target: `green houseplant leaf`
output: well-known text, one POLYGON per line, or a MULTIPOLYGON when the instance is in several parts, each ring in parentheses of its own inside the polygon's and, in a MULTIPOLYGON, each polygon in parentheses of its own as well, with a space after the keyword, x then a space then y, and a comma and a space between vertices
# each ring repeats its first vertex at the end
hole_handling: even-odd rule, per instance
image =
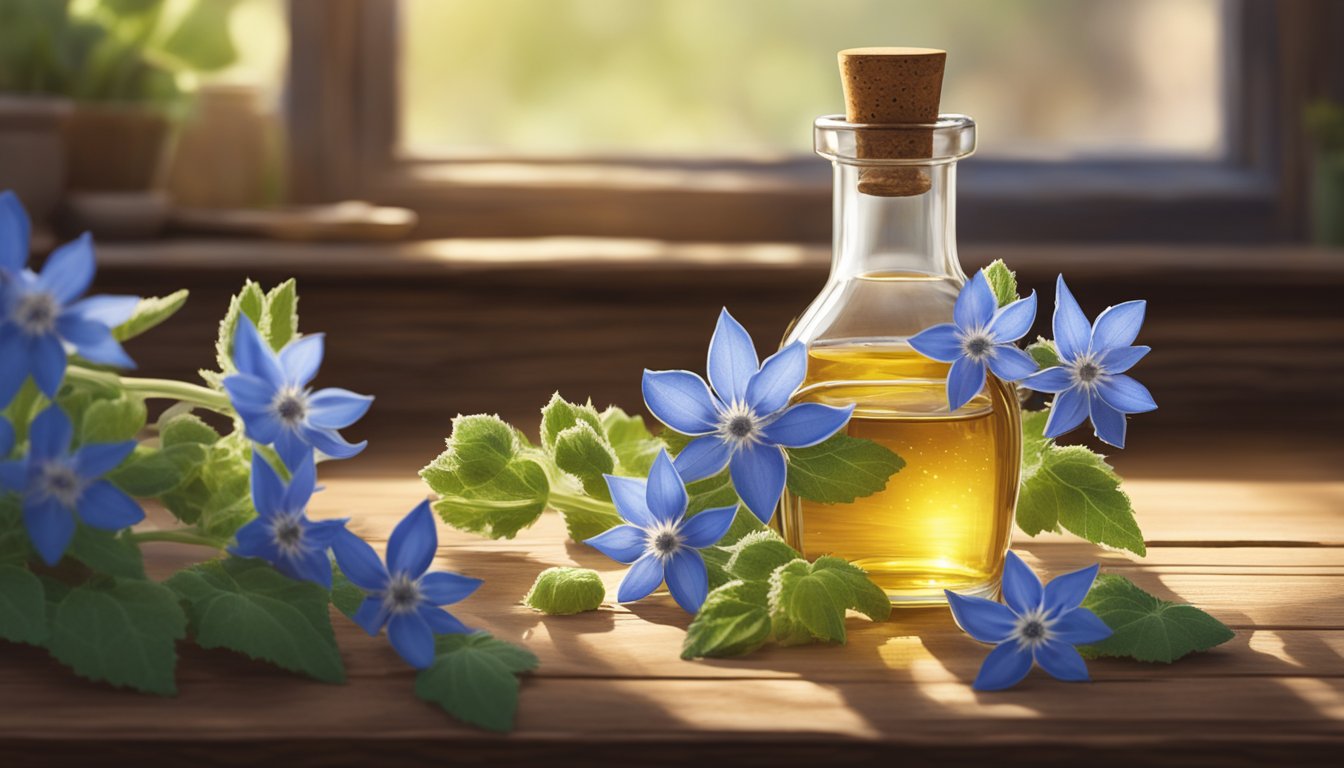
POLYGON ((1140 661, 1170 663, 1192 653, 1208 650, 1233 638, 1235 634, 1226 625, 1194 606, 1161 600, 1147 593, 1122 576, 1111 574, 1100 574, 1082 605, 1097 614, 1115 633, 1100 643, 1078 648, 1088 658, 1108 656, 1133 658, 1140 661))
POLYGON ((177 596, 165 586, 147 581, 114 581, 106 585, 74 587, 61 597, 54 610, 48 647, 52 656, 82 677, 150 693, 169 695, 177 692, 174 677, 176 661, 175 643, 185 636, 186 618, 179 606, 177 596))

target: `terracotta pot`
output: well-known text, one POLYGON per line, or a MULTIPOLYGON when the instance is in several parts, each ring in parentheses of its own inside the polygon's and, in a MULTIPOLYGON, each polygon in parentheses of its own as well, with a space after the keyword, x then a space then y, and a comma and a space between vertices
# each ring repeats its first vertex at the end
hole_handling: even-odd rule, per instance
POLYGON ((72 103, 63 99, 41 97, 20 97, 0 95, 0 189, 13 190, 25 205, 34 226, 34 245, 40 245, 50 238, 51 221, 66 187, 67 158, 62 133, 72 109, 72 103))
POLYGON ((143 192, 162 187, 169 149, 172 123, 160 109, 134 104, 107 104, 79 103, 71 113, 66 130, 69 171, 69 189, 73 192, 143 192))

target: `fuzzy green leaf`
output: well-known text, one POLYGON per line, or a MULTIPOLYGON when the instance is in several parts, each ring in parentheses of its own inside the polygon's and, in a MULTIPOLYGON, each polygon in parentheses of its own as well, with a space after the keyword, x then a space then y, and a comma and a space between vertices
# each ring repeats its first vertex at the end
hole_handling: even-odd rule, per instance
POLYGON ((162 446, 167 448, 179 445, 192 444, 207 446, 215 444, 220 438, 220 434, 193 413, 183 413, 166 420, 160 419, 159 425, 160 441, 162 446))
POLYGON ((142 580, 146 578, 141 551, 127 532, 120 533, 98 530, 80 524, 66 552, 67 556, 83 564, 95 572, 129 580, 142 580))
POLYGON ((440 498, 432 506, 446 522, 459 529, 496 538, 512 538, 520 530, 533 524, 545 508, 550 491, 549 481, 543 467, 531 458, 523 456, 516 432, 496 416, 457 416, 445 451, 421 471, 421 477, 440 498))
POLYGON ((1053 446, 1043 453, 1039 468, 1023 481, 1017 508, 1017 524, 1029 535, 1055 530, 1059 526, 1091 542, 1144 555, 1146 547, 1129 498, 1119 486, 1120 481, 1103 457, 1081 446, 1053 446))
POLYGON ((824 571, 838 575, 851 589, 851 599, 846 607, 858 611, 874 621, 885 621, 890 617, 892 609, 891 602, 885 591, 872 582, 863 569, 841 558, 829 555, 818 558, 812 566, 814 572, 824 571))
POLYGON ((129 319, 112 329, 112 336, 118 341, 125 341, 141 335, 168 320, 184 306, 190 294, 184 289, 163 297, 142 298, 129 319))
POLYGON ((170 695, 177 692, 174 677, 176 662, 175 642, 185 636, 186 618, 173 591, 162 585, 148 581, 117 581, 108 586, 81 586, 70 590, 54 609, 48 646, 52 656, 84 678, 161 695, 170 695))
POLYGON ((145 403, 141 398, 126 394, 114 399, 97 399, 91 402, 82 413, 79 430, 79 441, 81 445, 101 443, 116 443, 134 439, 139 431, 145 426, 147 419, 145 403))
POLYGON ((611 405, 600 414, 600 421, 607 441, 616 455, 618 464, 616 473, 624 476, 643 477, 647 476, 658 453, 666 447, 664 442, 650 432, 641 416, 628 414, 620 408, 611 405))
POLYGON ((616 456, 603 438, 586 420, 560 431, 554 438, 553 455, 556 466, 578 479, 587 495, 605 501, 611 500, 604 475, 614 473, 616 466, 616 456))
POLYGON ((806 560, 797 559, 777 569, 770 579, 769 607, 776 637, 782 644, 789 645, 818 640, 825 642, 844 643, 846 639, 844 620, 846 608, 851 601, 851 591, 844 578, 829 570, 815 571, 806 560))
POLYGON ((905 461, 891 450, 875 442, 839 433, 813 447, 788 450, 788 466, 787 483, 789 491, 800 497, 824 503, 849 503, 882 490, 892 475, 904 467, 905 461))
POLYGON ((232 557, 197 565, 176 574, 165 583, 187 604, 190 624, 196 643, 204 648, 224 648, 329 683, 344 682, 345 673, 328 614, 329 593, 319 585, 288 578, 263 561, 232 557))
POLYGON ((1140 661, 1170 663, 1191 653, 1208 650, 1233 638, 1234 632, 1221 622, 1194 606, 1161 600, 1147 593, 1122 576, 1110 574, 1100 574, 1082 606, 1093 610, 1115 633, 1100 643, 1078 649, 1087 658, 1107 656, 1133 658, 1140 661))
POLYGON ((580 422, 586 422, 596 433, 603 434, 601 419, 591 402, 581 405, 567 402, 556 391, 541 411, 542 419, 539 431, 543 447, 548 451, 554 450, 556 440, 560 433, 574 426, 580 422))
POLYGON ((12 642, 42 646, 49 636, 43 585, 40 579, 24 568, 16 565, 0 565, 0 638, 12 642))
POLYGON ((1002 307, 1020 299, 1015 273, 1009 269, 1000 258, 984 268, 983 271, 994 294, 998 306, 1002 307))
POLYGON ((729 558, 725 566, 726 570, 733 578, 748 581, 762 581, 769 578, 776 569, 800 557, 799 553, 790 547, 771 530, 763 530, 746 535, 734 544, 725 548, 729 553, 729 558))
POLYGON ((128 460, 107 476, 112 483, 129 495, 141 498, 153 498, 175 490, 194 477, 205 460, 206 450, 203 445, 192 443, 184 443, 157 449, 139 446, 128 460))
POLYGON ((552 499, 550 504, 562 514, 570 539, 576 542, 582 542, 625 522, 611 509, 586 499, 581 499, 572 502, 564 499, 552 499))
POLYGON ((758 649, 770 638, 772 626, 765 583, 734 580, 712 590, 689 626, 683 644, 681 657, 688 660, 701 657, 730 657, 750 653, 758 649))
POLYGON ((272 349, 279 350, 298 337, 298 315, 297 310, 298 302, 297 285, 295 279, 291 278, 272 288, 266 295, 265 306, 261 330, 272 349))
POLYGON ((217 388, 224 377, 237 371, 232 359, 232 345, 239 317, 245 315, 260 329, 267 299, 259 284, 249 279, 244 284, 240 292, 232 297, 225 315, 220 324, 216 342, 216 359, 217 371, 201 371, 202 378, 217 388))
POLYGON ((595 610, 601 605, 606 595, 604 586, 598 572, 589 569, 560 567, 552 567, 541 572, 523 600, 524 604, 533 609, 549 615, 569 615, 595 610))
POLYGON ((415 689, 417 696, 438 706, 462 721, 490 730, 502 732, 512 729, 517 706, 519 687, 517 674, 536 668, 537 658, 526 651, 494 638, 484 632, 471 635, 448 635, 437 638, 437 655, 432 665, 417 675, 415 689))
POLYGON ((1027 353, 1036 363, 1042 369, 1060 365, 1061 361, 1057 348, 1054 342, 1039 336, 1036 341, 1029 345, 1026 349, 1027 353))

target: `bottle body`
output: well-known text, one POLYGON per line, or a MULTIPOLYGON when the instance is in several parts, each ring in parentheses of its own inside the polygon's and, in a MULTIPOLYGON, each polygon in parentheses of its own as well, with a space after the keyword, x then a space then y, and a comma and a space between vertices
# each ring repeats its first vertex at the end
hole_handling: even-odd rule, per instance
MULTIPOLYGON (((792 328, 785 342, 803 341, 808 349, 808 375, 794 400, 857 405, 846 433, 880 443, 906 461, 881 492, 846 503, 824 504, 785 494, 778 525, 789 544, 811 559, 829 553, 857 563, 899 606, 945 603, 944 589, 990 597, 996 595, 1012 527, 1021 461, 1020 410, 1014 387, 990 375, 982 392, 961 408, 949 410, 945 385, 949 365, 925 358, 910 347, 907 338, 930 326, 951 321, 956 298, 965 278, 956 256, 953 191, 956 159, 973 147, 973 123, 965 118, 947 129, 956 132, 949 154, 903 170, 927 180, 927 192, 886 198, 860 192, 861 177, 872 161, 826 153, 836 165, 835 252, 831 275, 823 291, 792 328)), ((823 147, 824 129, 818 120, 818 147, 823 147)))

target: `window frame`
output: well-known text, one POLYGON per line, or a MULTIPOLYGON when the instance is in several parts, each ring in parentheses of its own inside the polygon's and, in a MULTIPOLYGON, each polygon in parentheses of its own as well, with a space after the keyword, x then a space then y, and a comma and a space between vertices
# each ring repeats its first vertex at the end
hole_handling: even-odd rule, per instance
MULTIPOLYGON (((290 0, 291 60, 287 100, 291 197, 301 203, 356 198, 409 207, 420 215, 419 237, 612 236, 687 241, 823 242, 830 239, 830 173, 823 160, 810 156, 777 160, 616 157, 537 158, 500 156, 417 159, 398 154, 398 0, 290 0)), ((959 168, 959 235, 962 240, 1007 241, 1128 240, 1234 242, 1298 239, 1306 232, 1304 197, 1309 154, 1302 136, 1301 113, 1325 57, 1333 57, 1325 17, 1337 14, 1322 1, 1277 4, 1271 0, 1233 0, 1225 21, 1228 147, 1217 160, 1127 159, 1050 162, 973 157, 959 168)))

